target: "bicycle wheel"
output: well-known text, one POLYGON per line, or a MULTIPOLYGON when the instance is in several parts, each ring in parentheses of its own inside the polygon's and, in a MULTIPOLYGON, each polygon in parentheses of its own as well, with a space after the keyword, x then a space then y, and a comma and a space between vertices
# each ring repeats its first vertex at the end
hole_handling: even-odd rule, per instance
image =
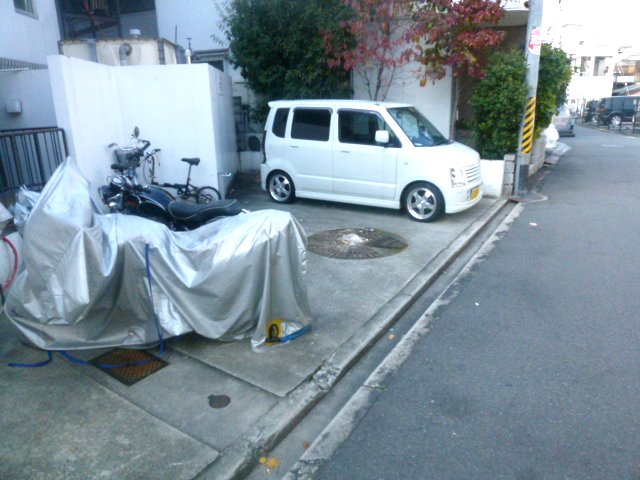
POLYGON ((196 194, 196 204, 207 204, 215 200, 220 200, 221 196, 218 190, 210 186, 206 186, 199 189, 196 194))
POLYGON ((0 283, 2 290, 6 290, 14 280, 18 270, 19 262, 17 249, 11 240, 4 236, 0 236, 0 242, 3 246, 0 250, 0 258, 4 267, 6 258, 6 268, 2 268, 0 272, 0 283))

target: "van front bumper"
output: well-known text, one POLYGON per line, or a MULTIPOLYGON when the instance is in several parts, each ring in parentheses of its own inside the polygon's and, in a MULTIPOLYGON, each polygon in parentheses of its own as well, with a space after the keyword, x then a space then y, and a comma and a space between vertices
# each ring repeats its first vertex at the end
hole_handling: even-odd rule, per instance
POLYGON ((482 183, 453 190, 449 195, 447 201, 445 201, 445 211, 447 214, 456 213, 467 209, 473 206, 481 200, 483 195, 482 183))

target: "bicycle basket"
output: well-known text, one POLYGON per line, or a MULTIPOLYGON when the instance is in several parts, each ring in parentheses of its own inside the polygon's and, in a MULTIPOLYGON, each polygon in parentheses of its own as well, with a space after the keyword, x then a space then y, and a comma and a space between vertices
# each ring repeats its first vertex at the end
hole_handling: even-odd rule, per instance
POLYGON ((119 147, 114 150, 114 154, 116 159, 116 163, 123 165, 128 165, 130 161, 134 159, 135 155, 134 156, 135 148, 125 148, 119 147))

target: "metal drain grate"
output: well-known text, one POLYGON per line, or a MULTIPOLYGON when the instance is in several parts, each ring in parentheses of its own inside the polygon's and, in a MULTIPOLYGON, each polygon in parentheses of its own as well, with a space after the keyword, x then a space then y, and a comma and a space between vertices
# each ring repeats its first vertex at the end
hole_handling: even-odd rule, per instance
POLYGON ((348 228, 346 229, 331 230, 317 233, 308 237, 308 250, 319 255, 340 259, 370 259, 388 256, 398 253, 408 246, 408 242, 401 236, 381 230, 370 228, 348 228))
POLYGON ((119 349, 115 349, 99 356, 91 360, 90 363, 122 383, 128 386, 130 386, 156 372, 166 366, 168 363, 143 350, 119 349), (106 368, 100 365, 120 365, 127 364, 127 366, 112 368, 106 368))

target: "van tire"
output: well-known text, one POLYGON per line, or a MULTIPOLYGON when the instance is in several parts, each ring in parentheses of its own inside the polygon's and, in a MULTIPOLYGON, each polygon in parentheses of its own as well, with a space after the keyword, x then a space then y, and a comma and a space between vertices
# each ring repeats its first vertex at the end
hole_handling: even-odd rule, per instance
POLYGON ((289 175, 281 171, 274 171, 267 177, 267 188, 269 195, 273 201, 284 204, 291 203, 295 198, 295 187, 289 175))
POLYGON ((612 126, 617 127, 622 123, 622 118, 620 115, 616 114, 615 114, 611 116, 610 123, 612 126))
POLYGON ((403 193, 402 200, 403 208, 409 215, 412 220, 423 222, 432 222, 438 219, 444 212, 445 208, 443 195, 439 189, 434 185, 428 182, 415 182, 406 187, 403 193))

